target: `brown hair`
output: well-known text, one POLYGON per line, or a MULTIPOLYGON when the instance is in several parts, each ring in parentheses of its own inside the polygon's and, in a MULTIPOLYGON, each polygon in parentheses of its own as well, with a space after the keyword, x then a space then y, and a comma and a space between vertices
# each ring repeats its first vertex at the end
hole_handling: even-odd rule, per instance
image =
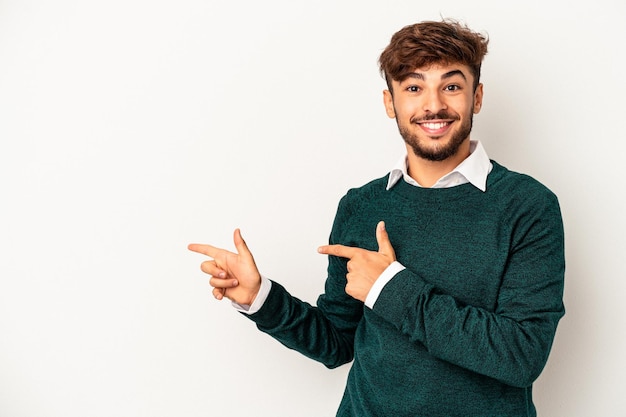
POLYGON ((393 35, 389 44, 381 54, 379 60, 380 71, 392 93, 391 80, 402 81, 414 70, 436 64, 448 65, 457 63, 469 66, 474 78, 474 90, 478 86, 482 61, 487 52, 488 38, 471 30, 466 26, 454 20, 446 19, 440 22, 428 21, 406 26, 393 35))

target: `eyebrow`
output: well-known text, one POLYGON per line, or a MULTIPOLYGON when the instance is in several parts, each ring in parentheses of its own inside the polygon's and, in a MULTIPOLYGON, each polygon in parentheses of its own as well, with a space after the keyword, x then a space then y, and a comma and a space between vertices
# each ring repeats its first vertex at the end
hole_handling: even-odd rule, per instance
MULTIPOLYGON (((460 70, 456 69, 457 70, 452 70, 443 74, 441 77, 442 80, 450 78, 459 75, 465 80, 467 81, 467 79, 464 73, 460 70)), ((425 80, 425 77, 423 73, 415 72, 408 74, 406 78, 410 78, 422 80, 425 80)))
POLYGON ((467 81, 465 74, 460 70, 456 69, 458 70, 453 70, 443 74, 441 78, 444 79, 450 78, 456 75, 460 75, 463 79, 467 81))

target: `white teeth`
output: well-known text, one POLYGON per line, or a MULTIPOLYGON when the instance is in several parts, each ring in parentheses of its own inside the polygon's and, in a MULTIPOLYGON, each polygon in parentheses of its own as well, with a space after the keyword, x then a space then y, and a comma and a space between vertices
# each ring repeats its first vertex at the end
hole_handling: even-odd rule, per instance
POLYGON ((434 130, 440 129, 447 125, 449 123, 442 122, 438 122, 440 123, 423 123, 423 126, 429 129, 434 130))

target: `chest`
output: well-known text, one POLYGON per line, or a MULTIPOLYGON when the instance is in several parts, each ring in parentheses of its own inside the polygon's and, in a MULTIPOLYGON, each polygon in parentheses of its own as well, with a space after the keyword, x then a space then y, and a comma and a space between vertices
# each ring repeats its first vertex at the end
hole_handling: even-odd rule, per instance
POLYGON ((374 250, 378 249, 374 231, 377 220, 385 220, 389 236, 399 262, 444 293, 454 296, 460 302, 482 307, 491 311, 495 308, 501 282, 506 270, 512 239, 512 225, 507 224, 507 213, 498 213, 488 210, 469 207, 462 209, 455 207, 434 207, 410 207, 390 213, 388 209, 372 213, 367 216, 354 216, 351 221, 348 245, 374 250))

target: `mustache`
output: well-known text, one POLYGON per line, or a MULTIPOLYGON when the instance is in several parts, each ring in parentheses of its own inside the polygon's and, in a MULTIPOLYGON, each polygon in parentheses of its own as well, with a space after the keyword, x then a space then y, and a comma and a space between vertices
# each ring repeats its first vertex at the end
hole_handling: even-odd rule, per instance
POLYGON ((427 114, 423 116, 419 117, 412 117, 410 120, 411 123, 420 123, 429 121, 434 120, 440 120, 444 119, 449 120, 458 120, 461 118, 457 114, 453 114, 443 110, 436 113, 427 114))

